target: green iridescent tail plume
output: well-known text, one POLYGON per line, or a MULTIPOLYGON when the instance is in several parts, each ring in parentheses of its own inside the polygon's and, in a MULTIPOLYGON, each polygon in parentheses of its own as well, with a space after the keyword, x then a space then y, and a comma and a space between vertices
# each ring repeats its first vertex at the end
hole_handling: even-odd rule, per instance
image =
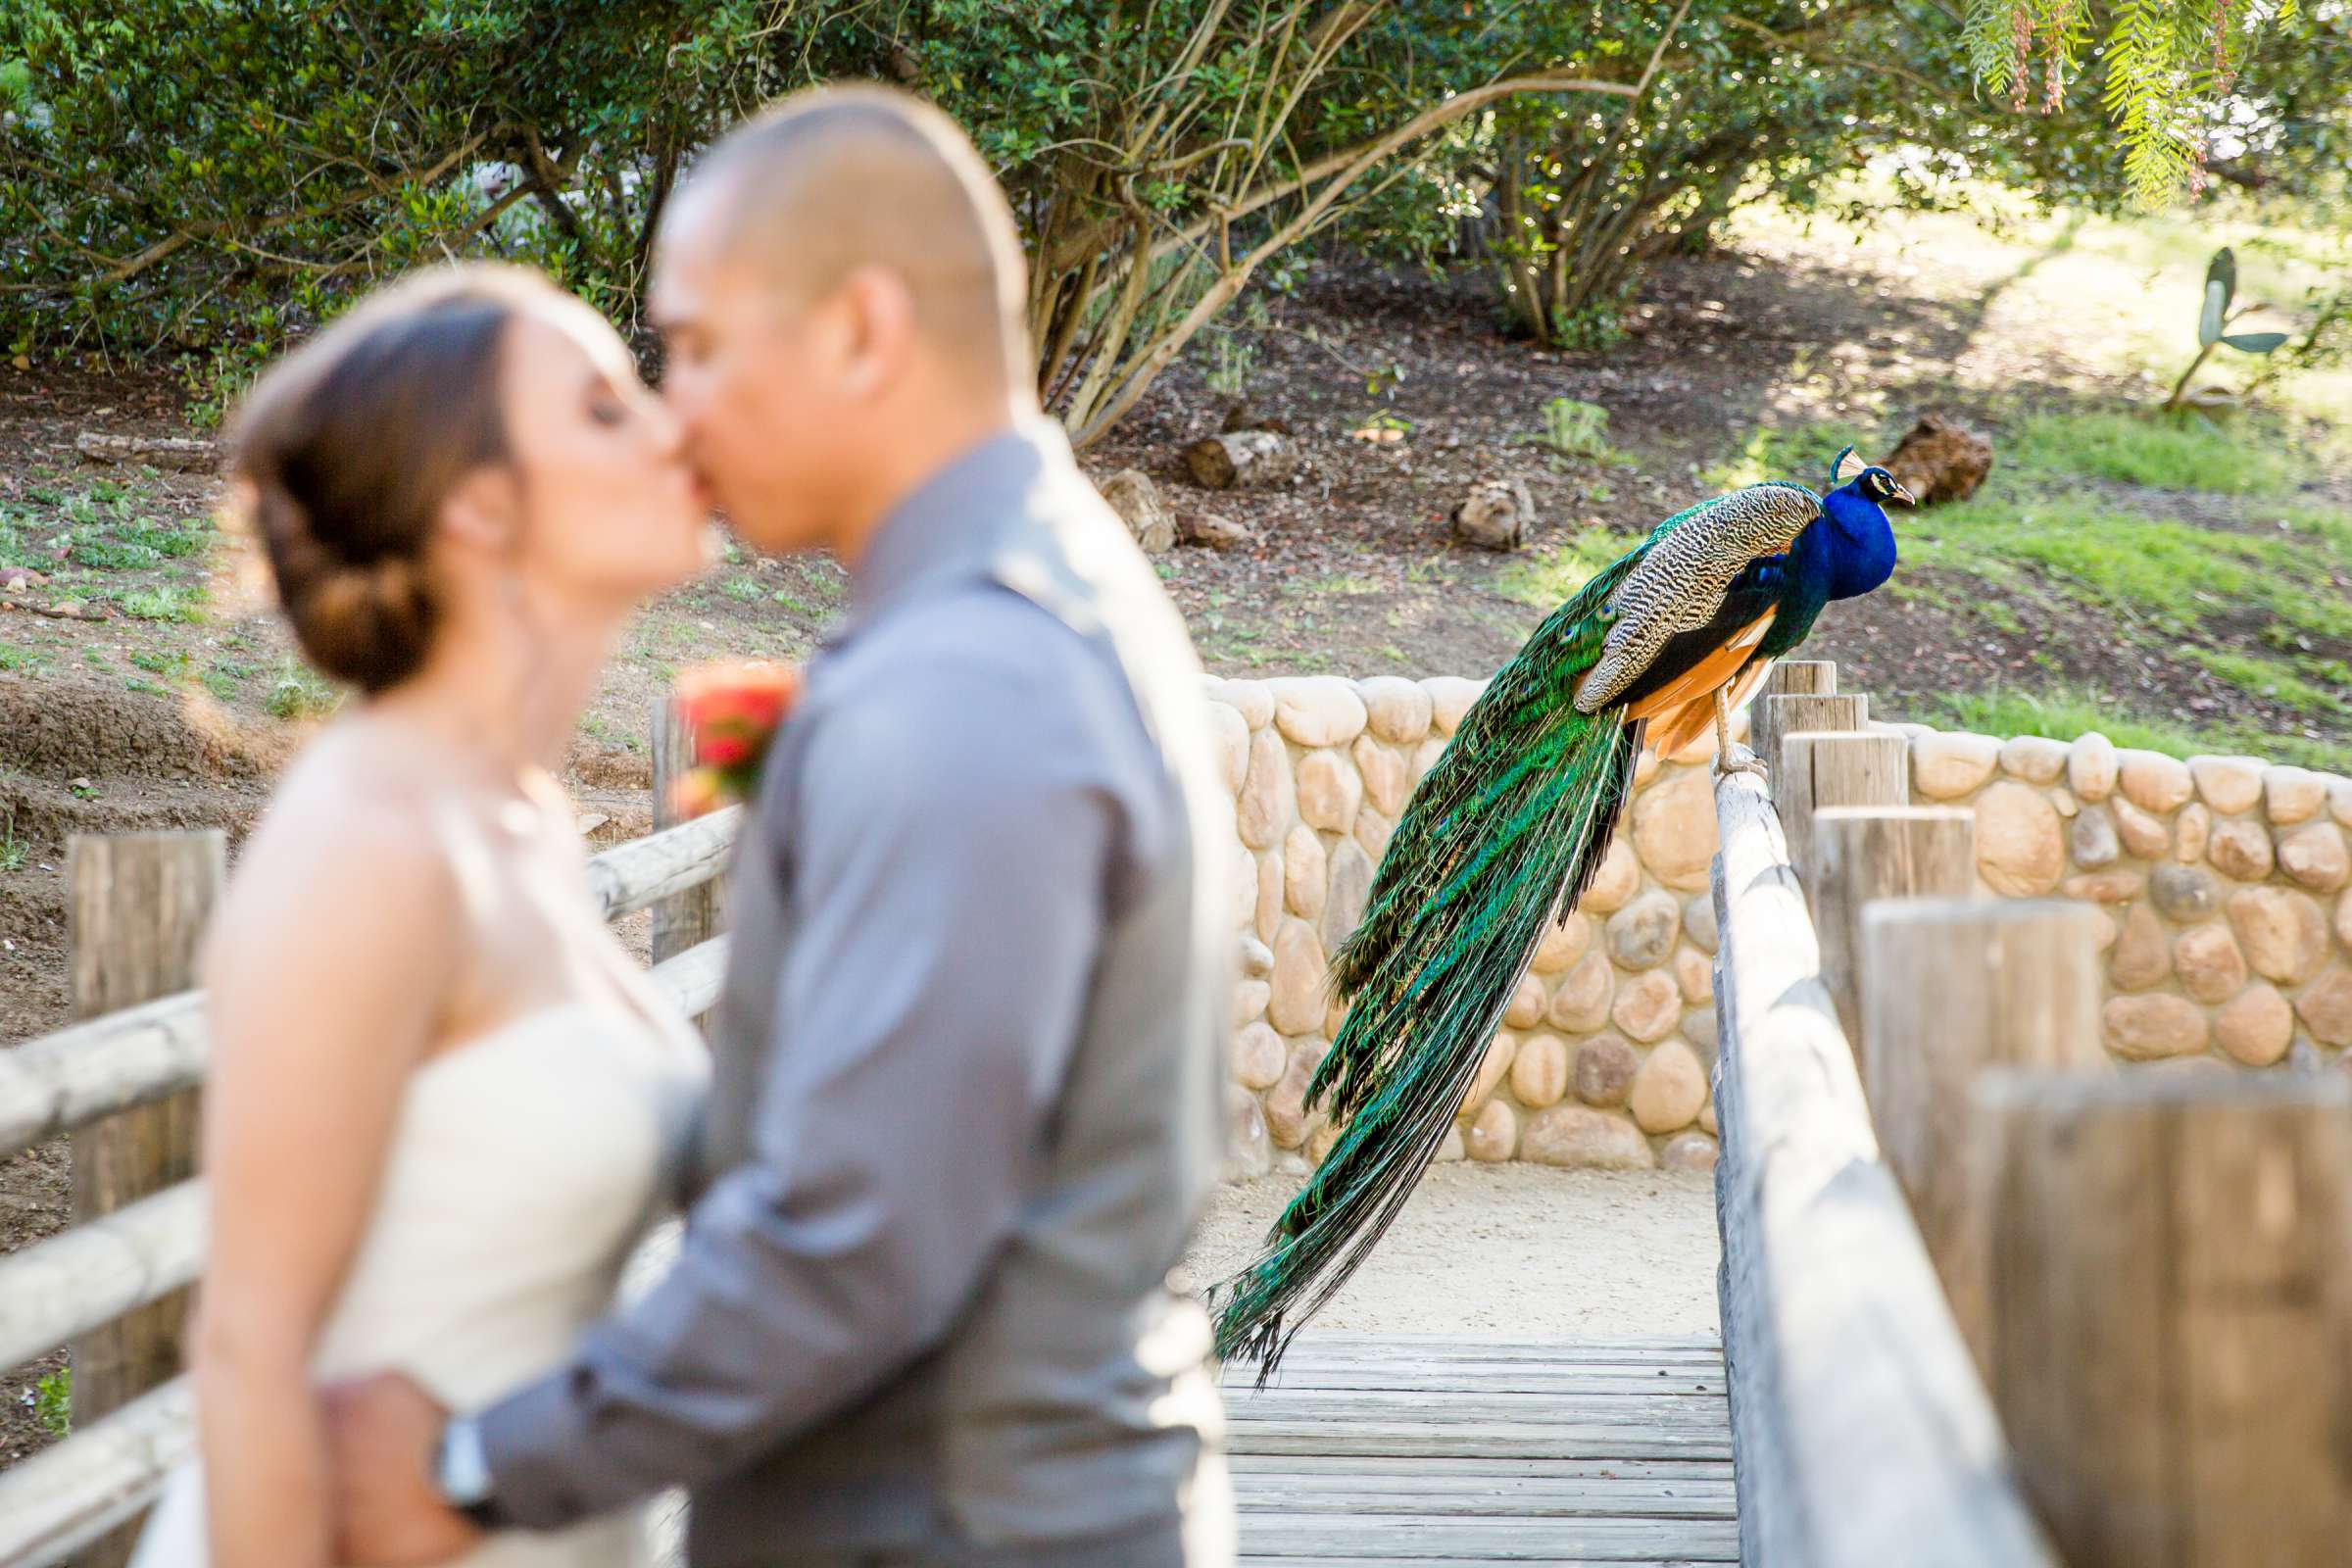
POLYGON ((1260 1383, 1272 1373, 1293 1334, 1342 1287, 1395 1219, 1450 1127, 1492 1039, 1548 926, 1573 906, 1600 864, 1629 793, 1642 729, 1613 708, 1586 716, 1570 701, 1578 677, 1597 661, 1607 628, 1601 606, 1642 553, 1638 547, 1551 615, 1465 715, 1451 743, 1413 795, 1379 866, 1361 923, 1333 956, 1333 983, 1350 1009, 1311 1084, 1308 1098, 1346 1130, 1276 1222, 1259 1256, 1216 1291, 1218 1355, 1260 1361, 1260 1383))

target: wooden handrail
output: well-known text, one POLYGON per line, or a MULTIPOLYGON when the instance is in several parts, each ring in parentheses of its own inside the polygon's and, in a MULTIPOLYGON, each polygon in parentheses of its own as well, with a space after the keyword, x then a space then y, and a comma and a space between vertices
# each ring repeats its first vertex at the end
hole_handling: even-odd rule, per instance
POLYGON ((1753 774, 1731 774, 1717 783, 1721 846, 1713 882, 1719 929, 1717 1106, 1722 1139, 1716 1190, 1724 1250, 1719 1285, 1740 1499, 1741 1562, 1751 1568, 2056 1568, 2056 1559, 2023 1500, 1989 1397, 1962 1342, 1900 1191, 1875 1144, 1852 1054, 1820 973, 1820 951, 1777 816, 1753 774))
MULTIPOLYGON (((191 1088, 201 1081, 208 1056, 200 994, 186 992, 70 1027, 0 1053, 0 1157, 8 1156, 91 1121, 191 1088)), ((741 817, 740 807, 731 808, 603 851, 588 861, 589 884, 608 920, 634 911, 721 874, 741 817)))

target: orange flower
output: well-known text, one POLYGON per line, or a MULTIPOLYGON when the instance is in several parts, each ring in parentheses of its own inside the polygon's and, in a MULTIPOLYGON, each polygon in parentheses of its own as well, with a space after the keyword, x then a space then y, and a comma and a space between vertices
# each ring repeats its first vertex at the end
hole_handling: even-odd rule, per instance
POLYGON ((685 771, 673 780, 671 786, 671 804, 674 813, 681 821, 707 814, 728 804, 717 770, 707 767, 697 767, 685 771))
POLYGON ((802 678, 798 668, 766 662, 726 662, 697 666, 679 675, 673 701, 691 739, 693 757, 700 766, 678 780, 680 814, 687 814, 684 793, 691 789, 700 812, 730 800, 748 799, 756 790, 760 764, 776 730, 798 698, 802 678), (702 782, 689 783, 697 773, 707 776, 702 782))

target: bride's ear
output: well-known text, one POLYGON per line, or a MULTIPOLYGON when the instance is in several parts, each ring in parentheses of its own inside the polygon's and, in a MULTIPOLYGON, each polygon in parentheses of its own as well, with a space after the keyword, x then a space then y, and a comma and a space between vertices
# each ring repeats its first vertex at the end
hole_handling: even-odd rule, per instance
POLYGON ((521 488, 514 471, 501 464, 476 467, 454 486, 442 501, 437 530, 443 541, 459 549, 499 558, 511 554, 520 539, 523 524, 521 488))

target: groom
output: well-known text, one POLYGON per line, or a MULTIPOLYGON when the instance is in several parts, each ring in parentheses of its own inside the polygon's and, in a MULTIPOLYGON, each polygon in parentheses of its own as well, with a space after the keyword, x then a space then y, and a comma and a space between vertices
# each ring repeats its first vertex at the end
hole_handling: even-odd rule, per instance
POLYGON ((1204 845, 1214 790, 1196 660, 1157 580, 1034 407, 1022 261, 1006 202, 953 122, 901 94, 862 88, 803 93, 721 141, 665 220, 650 306, 668 347, 664 394, 684 422, 713 502, 763 550, 832 549, 852 570, 852 611, 809 668, 804 697, 770 757, 737 855, 730 969, 718 1011, 703 1189, 672 1273, 587 1334, 566 1365, 483 1410, 449 1414, 398 1376, 337 1392, 332 1400, 346 1556, 370 1563, 437 1561, 493 1528, 555 1529, 680 1484, 692 1489, 688 1558, 700 1568, 866 1564, 1192 1568, 1233 1555, 1204 1316, 1164 1285, 1216 1167, 1228 901, 1204 845))

